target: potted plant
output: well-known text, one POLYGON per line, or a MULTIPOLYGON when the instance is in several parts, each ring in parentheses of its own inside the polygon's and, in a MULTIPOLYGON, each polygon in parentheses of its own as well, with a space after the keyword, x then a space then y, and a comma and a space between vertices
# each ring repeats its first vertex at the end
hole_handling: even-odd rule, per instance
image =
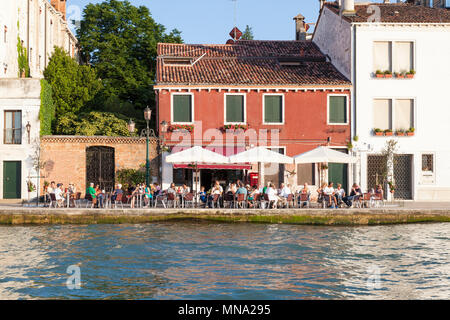
POLYGON ((391 129, 388 129, 384 130, 384 135, 387 136, 392 136, 393 135, 393 131, 391 129))
POLYGON ((404 79, 406 74, 406 73, 405 71, 401 71, 403 72, 396 73, 396 78, 404 79))
POLYGON ((399 136, 404 136, 406 135, 406 131, 403 129, 400 129, 396 130, 396 135, 399 136))
POLYGON ((409 78, 414 78, 414 76, 416 72, 413 68, 411 71, 410 69, 410 71, 406 73, 406 77, 409 78))
POLYGON ((375 74, 377 78, 384 78, 384 73, 380 70, 376 70, 375 74))
POLYGON ((392 72, 388 70, 387 69, 384 73, 385 78, 392 78, 392 72))
POLYGON ((408 135, 409 136, 413 136, 415 131, 415 129, 416 128, 412 127, 410 128, 406 131, 407 136, 408 135))
POLYGON ((381 136, 383 135, 383 131, 379 128, 376 128, 373 130, 375 135, 377 136, 381 136))
POLYGON ((389 181, 388 183, 389 187, 391 193, 394 193, 396 188, 393 183, 394 182, 389 181))

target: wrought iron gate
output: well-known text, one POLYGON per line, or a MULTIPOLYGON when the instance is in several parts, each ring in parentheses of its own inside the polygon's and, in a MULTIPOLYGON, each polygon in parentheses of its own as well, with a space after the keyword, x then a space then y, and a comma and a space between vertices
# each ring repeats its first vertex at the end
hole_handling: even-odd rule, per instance
MULTIPOLYGON (((395 195, 395 199, 412 199, 412 155, 394 155, 394 179, 396 188, 395 195)), ((367 161, 367 188, 375 188, 376 185, 381 184, 386 191, 386 188, 384 178, 386 174, 386 158, 381 155, 369 155, 367 161)), ((385 199, 387 195, 385 191, 385 199)))
POLYGON ((114 148, 110 147, 98 146, 93 147, 88 147, 86 150, 86 184, 88 185, 92 182, 96 185, 100 185, 100 188, 110 191, 114 189, 115 171, 115 152, 114 148))
POLYGON ((395 155, 394 160, 394 177, 396 189, 395 192, 395 199, 412 199, 412 155, 395 155))
MULTIPOLYGON (((375 188, 376 185, 381 184, 385 189, 385 183, 384 179, 386 172, 385 157, 380 155, 369 155, 367 159, 367 185, 368 189, 375 188)), ((385 198, 387 196, 385 191, 385 198)))

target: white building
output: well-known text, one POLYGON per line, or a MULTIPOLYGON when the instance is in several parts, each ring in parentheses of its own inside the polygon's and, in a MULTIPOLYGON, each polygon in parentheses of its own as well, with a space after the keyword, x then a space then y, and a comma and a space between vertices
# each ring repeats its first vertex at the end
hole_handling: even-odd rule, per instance
POLYGON ((48 0, 2 0, 0 3, 0 78, 15 78, 19 77, 18 56, 18 51, 17 47, 19 39, 22 44, 26 49, 30 72, 30 77, 41 77, 44 69, 47 65, 55 46, 63 47, 72 57, 76 58, 78 54, 77 42, 76 38, 71 31, 68 26, 65 15, 66 9, 66 0, 51 0, 51 4, 48 0))
POLYGON ((0 5, 0 126, 0 177, 0 199, 28 199, 27 185, 28 177, 36 177, 30 179, 35 185, 38 179, 32 162, 35 155, 36 143, 39 139, 40 129, 39 115, 41 103, 41 89, 40 80, 56 45, 65 49, 72 57, 77 58, 78 52, 76 39, 67 24, 65 15, 66 9, 66 0, 1 0, 0 5), (20 80, 18 42, 26 50, 26 57, 29 67, 29 78, 20 80))
MULTIPOLYGON (((356 151, 361 160, 355 169, 355 181, 360 183, 363 190, 367 190, 379 182, 383 171, 380 154, 389 139, 398 141, 393 173, 396 188, 395 197, 402 199, 427 200, 450 200, 450 144, 448 140, 448 131, 450 119, 450 101, 447 96, 450 76, 450 9, 450 1, 435 1, 434 5, 441 8, 431 8, 424 5, 393 3, 354 4, 354 0, 344 0, 337 2, 326 2, 322 0, 320 13, 313 40, 343 74, 353 81, 353 136, 358 136, 358 142, 354 143, 356 151), (396 130, 415 128, 414 136, 398 136, 396 130), (393 136, 377 136, 373 130, 377 128, 384 130, 389 129, 393 131, 393 136), (376 70, 393 72, 393 76, 389 78, 377 78, 376 70), (417 73, 412 78, 406 78, 402 73, 413 70, 417 73)), ((421 1, 428 5, 430 1, 421 1)))

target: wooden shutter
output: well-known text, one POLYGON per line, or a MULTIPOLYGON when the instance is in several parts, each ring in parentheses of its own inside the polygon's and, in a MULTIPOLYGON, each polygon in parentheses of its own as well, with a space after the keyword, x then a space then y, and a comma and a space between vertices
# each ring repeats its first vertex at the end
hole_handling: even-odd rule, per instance
POLYGON ((347 97, 343 96, 330 96, 329 101, 329 123, 332 123, 343 124, 347 123, 347 97))
POLYGON ((192 122, 192 106, 191 95, 174 95, 173 98, 173 122, 177 123, 178 122, 192 122))
POLYGON ((266 123, 282 123, 283 121, 283 113, 282 96, 265 96, 265 100, 264 121, 266 123))
POLYGON ((245 122, 244 119, 244 96, 240 95, 227 95, 226 98, 226 122, 231 123, 241 123, 245 122))

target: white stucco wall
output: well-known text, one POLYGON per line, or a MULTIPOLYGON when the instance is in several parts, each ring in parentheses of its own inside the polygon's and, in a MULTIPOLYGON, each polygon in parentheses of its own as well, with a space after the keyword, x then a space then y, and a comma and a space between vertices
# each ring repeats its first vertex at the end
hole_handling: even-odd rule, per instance
MULTIPOLYGON (((373 114, 373 98, 406 98, 415 99, 415 135, 411 137, 393 137, 398 141, 399 153, 412 154, 414 158, 413 165, 413 195, 415 200, 450 200, 450 147, 448 129, 450 125, 450 101, 448 97, 450 78, 450 26, 385 26, 364 25, 356 27, 356 77, 353 82, 356 87, 355 95, 356 113, 356 134, 359 138, 360 143, 366 143, 372 146, 374 153, 379 152, 392 137, 376 137, 371 133, 374 127, 373 114), (373 69, 373 41, 397 41, 402 40, 415 42, 415 64, 414 68, 417 72, 414 79, 377 79, 372 77, 373 69), (422 178, 421 157, 422 153, 431 153, 435 155, 435 178, 433 183, 424 184, 422 178)), ((363 189, 367 189, 366 154, 362 157, 361 184, 363 189)))
POLYGON ((319 18, 319 22, 314 33, 313 42, 317 44, 323 53, 329 55, 334 66, 344 75, 349 79, 351 79, 351 27, 350 23, 342 19, 328 8, 324 7, 319 18))
MULTIPOLYGON (((3 161, 22 161, 21 195, 22 199, 27 199, 28 195, 26 183, 28 175, 36 176, 33 166, 34 145, 39 138, 40 126, 39 118, 40 102, 40 80, 36 79, 0 79, 0 122, 2 129, 0 133, 0 199, 3 199, 3 161), (18 110, 22 111, 22 143, 16 145, 4 144, 4 110, 18 110), (31 126, 30 135, 30 143, 28 143, 28 136, 25 127, 29 121, 31 126)), ((36 184, 37 179, 31 179, 36 184)))
POLYGON ((17 49, 17 36, 19 35, 24 45, 28 49, 30 70, 31 77, 42 77, 42 73, 46 66, 55 46, 63 47, 70 55, 76 58, 77 54, 76 45, 76 39, 68 27, 61 14, 54 9, 50 4, 48 0, 0 0, 0 78, 18 78, 17 49), (4 34, 5 26, 7 27, 6 40, 4 34), (71 51, 73 47, 75 51, 71 51))

